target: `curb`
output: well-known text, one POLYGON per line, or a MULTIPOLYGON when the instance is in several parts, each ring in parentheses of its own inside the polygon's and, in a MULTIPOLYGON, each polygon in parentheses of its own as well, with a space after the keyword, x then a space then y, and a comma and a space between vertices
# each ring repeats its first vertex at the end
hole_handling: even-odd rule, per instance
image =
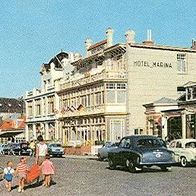
POLYGON ((67 158, 76 159, 92 159, 96 160, 99 158, 95 155, 63 155, 63 158, 67 158))

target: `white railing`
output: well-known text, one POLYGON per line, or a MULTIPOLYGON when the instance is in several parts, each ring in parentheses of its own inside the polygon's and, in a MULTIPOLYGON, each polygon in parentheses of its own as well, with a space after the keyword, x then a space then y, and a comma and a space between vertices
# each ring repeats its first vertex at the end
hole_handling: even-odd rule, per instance
POLYGON ((72 81, 70 81, 60 85, 60 89, 62 90, 64 89, 71 88, 83 85, 89 83, 96 81, 102 80, 105 79, 117 79, 115 80, 123 79, 127 79, 127 75, 126 72, 101 72, 103 73, 98 73, 94 75, 89 75, 88 77, 84 77, 84 78, 72 81))

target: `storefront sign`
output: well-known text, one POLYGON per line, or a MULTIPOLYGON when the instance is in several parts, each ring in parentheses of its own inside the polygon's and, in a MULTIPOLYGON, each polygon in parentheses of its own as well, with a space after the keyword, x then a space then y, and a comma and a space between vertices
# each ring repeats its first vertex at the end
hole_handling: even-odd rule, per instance
POLYGON ((162 61, 158 62, 154 61, 155 62, 141 61, 134 61, 134 66, 141 67, 157 68, 172 68, 172 64, 167 62, 160 62, 162 61))

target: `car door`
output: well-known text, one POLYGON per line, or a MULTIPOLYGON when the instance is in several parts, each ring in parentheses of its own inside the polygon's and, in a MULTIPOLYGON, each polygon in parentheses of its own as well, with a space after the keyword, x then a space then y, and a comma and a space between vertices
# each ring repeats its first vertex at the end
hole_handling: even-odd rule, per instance
POLYGON ((129 138, 124 138, 124 140, 122 144, 122 146, 119 153, 119 159, 120 165, 124 166, 128 157, 130 156, 130 149, 132 145, 131 144, 131 139, 129 138))

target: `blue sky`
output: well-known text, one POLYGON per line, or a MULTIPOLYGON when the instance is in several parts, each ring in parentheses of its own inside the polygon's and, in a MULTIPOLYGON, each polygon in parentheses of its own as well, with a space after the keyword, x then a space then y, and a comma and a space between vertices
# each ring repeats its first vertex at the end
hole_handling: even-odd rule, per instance
POLYGON ((146 39, 146 33, 147 29, 151 29, 153 38, 157 44, 187 47, 191 47, 191 40, 196 37, 196 1, 194 0, 99 0, 20 0, 4 1, 2 0, 0 8, 0 97, 19 97, 24 95, 25 91, 40 87, 40 77, 39 73, 41 64, 47 62, 62 49, 65 51, 74 51, 84 54, 84 40, 89 37, 95 42, 105 39, 105 31, 108 27, 112 27, 115 31, 114 38, 115 43, 125 41, 124 33, 129 29, 133 29, 136 33, 136 41, 140 42, 146 39))

